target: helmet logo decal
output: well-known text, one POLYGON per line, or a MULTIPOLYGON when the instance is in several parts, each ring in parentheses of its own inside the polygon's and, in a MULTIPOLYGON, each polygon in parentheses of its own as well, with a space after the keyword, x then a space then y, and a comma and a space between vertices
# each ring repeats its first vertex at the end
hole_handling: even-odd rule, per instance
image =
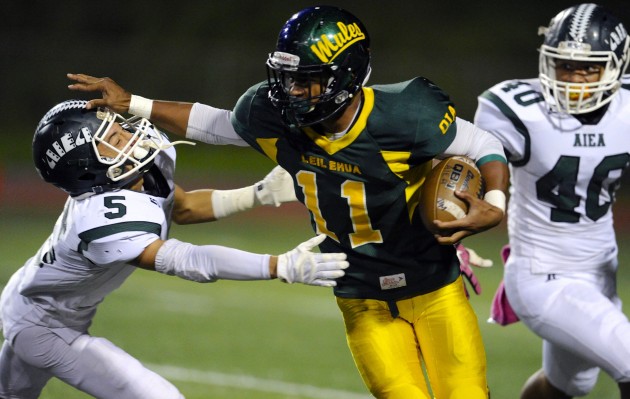
POLYGON ((593 4, 581 4, 577 9, 571 24, 569 33, 575 41, 582 41, 586 35, 588 29, 591 21, 591 18, 596 6, 593 4))
POLYGON ((346 49, 353 44, 366 38, 365 34, 362 32, 357 23, 353 23, 348 25, 342 22, 337 22, 339 32, 330 37, 327 35, 321 35, 321 40, 311 46, 312 51, 322 62, 327 63, 331 62, 346 49))
POLYGON ((623 42, 624 42, 626 38, 628 35, 622 23, 620 23, 615 27, 614 31, 610 32, 610 47, 612 51, 616 51, 617 47, 623 42))
POLYGON ((82 127, 75 140, 70 132, 66 133, 57 140, 53 142, 51 147, 45 152, 47 165, 53 170, 61 158, 76 147, 83 145, 92 141, 92 133, 88 127, 82 127))

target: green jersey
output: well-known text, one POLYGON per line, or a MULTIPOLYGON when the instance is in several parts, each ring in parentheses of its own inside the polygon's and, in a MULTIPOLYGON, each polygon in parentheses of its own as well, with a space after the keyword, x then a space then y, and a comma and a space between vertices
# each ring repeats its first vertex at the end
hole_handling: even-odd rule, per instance
POLYGON ((391 301, 433 291, 454 281, 459 274, 459 266, 453 246, 439 244, 425 227, 416 211, 422 185, 436 155, 442 153, 453 141, 456 133, 455 110, 446 93, 424 78, 417 78, 402 83, 364 87, 362 105, 349 131, 341 138, 333 140, 308 128, 292 129, 283 120, 280 113, 269 100, 267 82, 252 87, 239 99, 232 117, 232 123, 237 133, 253 147, 286 169, 293 177, 297 197, 309 209, 314 232, 327 234, 327 238, 320 246, 321 252, 345 252, 351 265, 335 287, 335 295, 348 298, 367 298, 391 301))

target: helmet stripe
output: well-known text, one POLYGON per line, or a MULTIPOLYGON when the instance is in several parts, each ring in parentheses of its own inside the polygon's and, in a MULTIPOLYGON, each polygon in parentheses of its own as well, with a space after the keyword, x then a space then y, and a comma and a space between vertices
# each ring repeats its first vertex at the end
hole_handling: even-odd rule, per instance
POLYGON ((591 20, 594 11, 596 6, 593 4, 581 4, 576 11, 570 27, 570 34, 572 38, 576 41, 581 41, 586 36, 591 20))

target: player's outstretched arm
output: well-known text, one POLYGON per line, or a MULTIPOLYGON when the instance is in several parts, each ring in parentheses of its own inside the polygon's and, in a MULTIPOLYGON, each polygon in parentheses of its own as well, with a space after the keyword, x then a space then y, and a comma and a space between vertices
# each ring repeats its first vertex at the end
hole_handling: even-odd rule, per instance
POLYGON ((262 205, 272 205, 278 207, 283 203, 297 201, 291 176, 281 166, 276 166, 260 181, 253 185, 237 189, 223 190, 202 189, 187 192, 178 186, 175 187, 175 199, 171 219, 178 224, 192 224, 212 221, 262 205))
POLYGON ((185 136, 191 109, 193 104, 185 102, 180 102, 149 100, 139 96, 133 95, 110 78, 106 77, 99 78, 83 74, 68 73, 67 77, 75 82, 67 86, 71 90, 86 92, 101 92, 102 98, 93 99, 88 102, 87 109, 98 107, 107 107, 119 113, 128 113, 147 118, 165 130, 181 136, 185 136))
POLYGON ((292 178, 289 173, 280 166, 276 166, 260 181, 253 185, 238 189, 226 190, 214 190, 212 194, 212 201, 213 213, 216 219, 223 218, 242 211, 261 205, 273 205, 277 207, 284 203, 297 201, 292 178))
POLYGON ((326 235, 319 235, 278 256, 256 254, 228 247, 208 245, 195 245, 174 239, 153 241, 136 260, 132 264, 145 269, 154 270, 169 275, 173 275, 196 282, 213 282, 220 279, 239 280, 262 280, 278 278, 287 283, 301 283, 309 285, 332 287, 336 285, 335 279, 342 277, 349 265, 344 253, 316 253, 311 250, 325 240, 326 235))

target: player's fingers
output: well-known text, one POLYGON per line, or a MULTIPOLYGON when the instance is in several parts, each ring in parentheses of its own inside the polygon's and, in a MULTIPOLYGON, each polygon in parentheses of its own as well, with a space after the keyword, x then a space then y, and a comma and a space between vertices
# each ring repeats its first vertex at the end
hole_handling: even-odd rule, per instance
POLYGON ((88 75, 69 73, 66 74, 66 75, 68 79, 73 80, 77 82, 84 82, 87 76, 88 75))
POLYGON ((463 200, 469 204, 471 204, 476 198, 468 191, 459 191, 459 190, 454 192, 455 196, 463 200))
POLYGON ((458 219, 450 221, 445 221, 435 220, 434 223, 435 227, 437 227, 438 231, 443 232, 449 232, 468 228, 470 227, 466 220, 462 219, 458 219))
POLYGON ((321 271, 316 274, 317 279, 334 279, 342 277, 346 274, 343 270, 333 270, 331 271, 321 271))
POLYGON ((319 259, 323 260, 324 261, 344 261, 347 259, 347 255, 344 253, 320 253, 322 254, 317 254, 319 259))
POLYGON ((468 236, 472 234, 471 232, 465 230, 461 230, 456 232, 449 236, 436 234, 435 237, 439 244, 444 245, 453 245, 458 243, 468 236))
POLYGON ((320 244, 326 239, 326 235, 324 234, 320 234, 300 244, 298 247, 299 248, 304 251, 309 251, 320 244))
POLYGON ((469 253, 469 256, 470 264, 477 267, 489 267, 493 266, 493 261, 489 259, 486 259, 477 254, 473 249, 467 249, 469 253))
POLYGON ((101 81, 102 81, 106 78, 99 78, 84 74, 79 74, 67 73, 67 77, 70 79, 80 83, 89 84, 101 81))
POLYGON ((436 235, 435 237, 437 241, 440 245, 452 245, 460 241, 455 239, 454 240, 453 236, 444 236, 436 235))
POLYGON ((327 287, 334 287, 337 285, 336 281, 332 280, 316 279, 311 282, 310 285, 316 286, 327 287))
POLYGON ((94 109, 100 107, 108 107, 108 103, 107 102, 105 99, 95 99, 88 101, 86 105, 86 109, 94 109))
POLYGON ((86 91, 106 91, 106 88, 102 81, 97 81, 99 82, 83 83, 76 83, 68 85, 69 90, 86 91))
POLYGON ((75 83, 68 85, 69 90, 86 91, 97 91, 106 92, 110 86, 111 79, 107 78, 98 78, 87 75, 79 74, 67 74, 68 78, 77 81, 75 83))
POLYGON ((341 270, 345 269, 349 267, 349 263, 347 261, 327 260, 319 260, 316 265, 317 271, 334 271, 341 270))

